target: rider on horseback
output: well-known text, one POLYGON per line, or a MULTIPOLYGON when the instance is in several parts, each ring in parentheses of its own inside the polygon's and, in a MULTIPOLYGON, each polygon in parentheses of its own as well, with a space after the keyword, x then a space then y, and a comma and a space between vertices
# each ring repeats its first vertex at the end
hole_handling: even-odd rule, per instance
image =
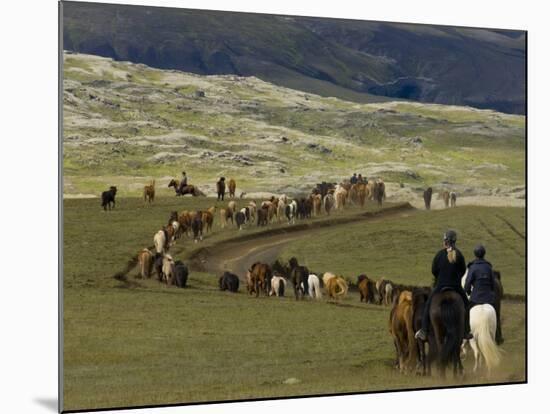
POLYGON ((183 192, 187 186, 187 178, 186 173, 184 170, 182 173, 182 178, 179 187, 177 191, 179 194, 183 194, 183 192))
MULTIPOLYGON (((478 245, 474 250, 474 254, 476 259, 468 264, 468 272, 464 287, 465 292, 470 296, 470 309, 477 305, 490 304, 497 310, 496 301, 497 297, 495 276, 493 272, 491 263, 485 260, 485 255, 486 251, 484 245, 478 245)), ((497 343, 502 343, 500 326, 497 327, 497 343)), ((497 314, 497 325, 500 325, 500 318, 497 314)))
POLYGON ((434 294, 444 290, 451 289, 457 292, 462 298, 464 302, 465 316, 465 328, 464 339, 471 339, 469 316, 469 301, 461 285, 461 278, 466 270, 465 260, 462 254, 456 247, 457 233, 452 230, 448 230, 444 235, 444 248, 437 253, 432 262, 432 273, 435 278, 435 285, 428 299, 424 308, 422 319, 422 328, 415 333, 415 338, 426 341, 430 323, 430 306, 434 294))

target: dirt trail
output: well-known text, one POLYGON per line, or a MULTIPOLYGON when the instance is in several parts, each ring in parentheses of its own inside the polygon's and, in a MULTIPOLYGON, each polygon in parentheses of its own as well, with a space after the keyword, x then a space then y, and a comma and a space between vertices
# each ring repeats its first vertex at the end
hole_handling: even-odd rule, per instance
POLYGON ((296 226, 255 234, 240 240, 226 240, 206 248, 200 249, 191 255, 190 265, 192 269, 218 274, 226 270, 237 274, 242 278, 251 264, 257 261, 272 263, 276 260, 286 243, 306 237, 311 237, 325 229, 323 227, 348 224, 359 221, 367 221, 372 222, 389 219, 393 217, 404 217, 414 214, 416 210, 407 203, 384 210, 372 213, 367 213, 345 218, 332 220, 328 222, 312 222, 302 226, 296 226))

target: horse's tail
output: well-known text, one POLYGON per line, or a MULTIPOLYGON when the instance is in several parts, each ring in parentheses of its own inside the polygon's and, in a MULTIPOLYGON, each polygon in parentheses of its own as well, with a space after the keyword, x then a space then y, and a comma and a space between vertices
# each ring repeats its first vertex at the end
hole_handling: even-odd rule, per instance
POLYGON ((285 284, 283 280, 281 279, 279 280, 278 293, 277 291, 278 295, 279 296, 283 297, 284 296, 285 284))
POLYGON ((491 305, 479 305, 472 308, 472 319, 474 323, 473 332, 474 338, 485 360, 489 370, 495 368, 500 364, 502 356, 502 351, 497 346, 494 339, 496 328, 496 312, 491 305))
POLYGON ((462 324, 460 320, 460 314, 457 308, 452 301, 446 299, 442 301, 440 310, 441 316, 441 321, 445 330, 445 337, 440 356, 440 361, 444 366, 451 362, 454 355, 461 345, 463 332, 461 332, 460 327, 462 324))

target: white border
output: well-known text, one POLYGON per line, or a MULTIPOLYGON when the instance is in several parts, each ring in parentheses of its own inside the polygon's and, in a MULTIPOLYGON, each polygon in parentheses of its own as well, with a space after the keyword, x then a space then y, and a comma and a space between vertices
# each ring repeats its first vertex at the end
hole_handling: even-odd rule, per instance
MULTIPOLYGON (((2 276, 0 308, 3 334, 1 344, 2 412, 53 412, 52 403, 57 397, 57 215, 57 0, 17 1, 13 0, 2 5, 0 30, 3 57, 1 66, 2 144, 2 216, 2 276)), ((405 409, 407 413, 519 412, 546 402, 548 363, 548 312, 542 309, 547 304, 548 274, 544 261, 547 253, 546 219, 548 144, 548 63, 548 14, 540 3, 467 0, 456 2, 395 0, 390 2, 360 2, 349 0, 331 2, 279 0, 267 3, 248 0, 216 1, 134 0, 112 2, 165 6, 409 22, 521 29, 529 30, 529 281, 529 385, 365 395, 356 396, 181 407, 139 410, 138 413, 253 413, 259 410, 266 413, 279 413, 286 410, 332 412, 392 412, 405 409)))

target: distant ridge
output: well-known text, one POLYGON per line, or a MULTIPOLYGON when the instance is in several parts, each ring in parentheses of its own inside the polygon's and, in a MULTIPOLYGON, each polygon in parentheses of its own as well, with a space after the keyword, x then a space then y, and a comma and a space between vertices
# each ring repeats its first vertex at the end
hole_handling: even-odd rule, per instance
POLYGON ((176 69, 199 74, 232 74, 257 77, 275 84, 325 96, 332 96, 356 102, 369 102, 402 99, 433 103, 464 105, 510 113, 523 114, 525 105, 525 32, 500 30, 477 29, 271 15, 70 2, 64 2, 64 49, 73 51, 135 62, 162 69, 176 69))

